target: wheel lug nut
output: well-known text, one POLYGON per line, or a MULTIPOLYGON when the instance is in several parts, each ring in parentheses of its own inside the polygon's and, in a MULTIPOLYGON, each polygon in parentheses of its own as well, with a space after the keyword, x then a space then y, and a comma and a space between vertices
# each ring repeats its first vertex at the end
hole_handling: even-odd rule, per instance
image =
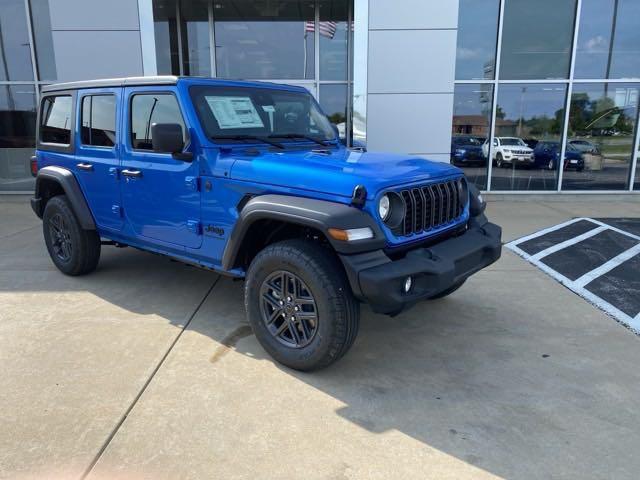
POLYGON ((291 297, 287 297, 287 301, 289 302, 293 299, 291 297))
POLYGON ((297 306, 295 306, 294 310, 297 311, 299 311, 299 307, 297 306))
POLYGON ((281 299, 281 301, 279 301, 279 303, 281 306, 285 304, 284 303, 281 299))
POLYGON ((295 317, 292 316, 291 319, 291 321, 295 321, 295 317))

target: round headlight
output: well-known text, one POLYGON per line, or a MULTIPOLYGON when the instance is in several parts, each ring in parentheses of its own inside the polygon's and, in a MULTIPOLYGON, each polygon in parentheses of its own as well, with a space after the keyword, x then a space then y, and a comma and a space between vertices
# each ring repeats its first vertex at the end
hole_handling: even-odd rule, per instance
POLYGON ((384 222, 388 219, 391 212, 390 200, 388 195, 386 194, 380 198, 378 205, 378 212, 380 217, 384 222))

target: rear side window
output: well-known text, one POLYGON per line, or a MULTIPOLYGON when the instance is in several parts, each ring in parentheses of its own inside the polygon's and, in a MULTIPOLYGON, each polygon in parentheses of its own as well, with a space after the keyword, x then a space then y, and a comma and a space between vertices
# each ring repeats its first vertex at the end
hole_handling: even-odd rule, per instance
POLYGON ((83 97, 82 104, 81 124, 82 126, 81 134, 82 144, 86 145, 106 147, 111 147, 115 145, 116 135, 116 97, 113 95, 91 95, 83 97))
POLYGON ((69 145, 71 141, 71 133, 72 97, 68 95, 63 96, 51 96, 44 98, 42 105, 40 132, 40 141, 44 143, 51 143, 63 145, 69 145))
POLYGON ((176 97, 171 94, 155 94, 137 94, 132 97, 131 106, 131 123, 130 128, 131 144, 134 149, 148 150, 152 150, 152 137, 151 126, 155 123, 169 123, 178 124, 182 127, 183 139, 186 144, 185 126, 179 106, 176 97))

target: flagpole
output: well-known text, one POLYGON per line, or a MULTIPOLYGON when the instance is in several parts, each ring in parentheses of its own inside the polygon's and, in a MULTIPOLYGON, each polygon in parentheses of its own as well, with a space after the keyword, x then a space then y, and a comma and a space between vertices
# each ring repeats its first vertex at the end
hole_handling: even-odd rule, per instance
POLYGON ((304 47, 303 45, 304 51, 304 64, 303 62, 304 68, 303 75, 303 79, 306 79, 307 59, 307 21, 303 22, 304 36, 304 47))

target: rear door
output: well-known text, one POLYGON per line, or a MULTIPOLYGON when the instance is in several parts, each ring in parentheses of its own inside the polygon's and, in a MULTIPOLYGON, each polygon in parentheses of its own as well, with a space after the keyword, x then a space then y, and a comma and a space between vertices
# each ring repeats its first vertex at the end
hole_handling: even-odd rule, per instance
POLYGON ((181 160, 168 153, 154 152, 152 148, 152 124, 172 123, 181 125, 185 145, 189 143, 188 127, 176 95, 175 87, 158 87, 124 88, 125 108, 121 161, 122 196, 125 219, 134 234, 146 240, 172 247, 199 248, 202 242, 200 218, 199 165, 197 154, 190 160, 181 160))
POLYGON ((119 155, 118 144, 119 136, 117 126, 119 123, 121 87, 80 91, 77 96, 77 122, 79 135, 75 135, 76 151, 73 169, 92 211, 96 223, 100 228, 119 231, 122 227, 120 187, 118 177, 119 155))

